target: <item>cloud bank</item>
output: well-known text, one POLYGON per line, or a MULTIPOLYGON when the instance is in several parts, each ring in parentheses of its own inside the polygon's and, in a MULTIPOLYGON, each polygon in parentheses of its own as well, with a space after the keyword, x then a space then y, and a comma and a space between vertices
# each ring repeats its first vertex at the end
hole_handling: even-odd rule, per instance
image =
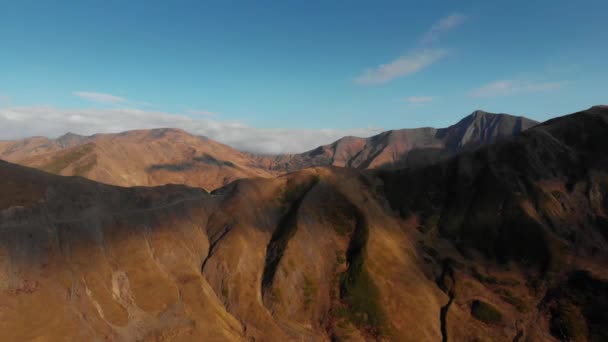
POLYGON ((320 145, 330 143, 344 136, 350 135, 366 137, 382 132, 381 128, 339 129, 318 129, 257 128, 238 121, 226 121, 216 120, 209 117, 194 117, 134 109, 90 109, 68 110, 45 106, 0 108, 0 139, 16 139, 31 136, 40 136, 57 137, 68 132, 89 135, 96 133, 114 133, 128 130, 170 127, 183 129, 193 134, 205 136, 243 151, 272 154, 277 153, 295 153, 312 149, 320 145))

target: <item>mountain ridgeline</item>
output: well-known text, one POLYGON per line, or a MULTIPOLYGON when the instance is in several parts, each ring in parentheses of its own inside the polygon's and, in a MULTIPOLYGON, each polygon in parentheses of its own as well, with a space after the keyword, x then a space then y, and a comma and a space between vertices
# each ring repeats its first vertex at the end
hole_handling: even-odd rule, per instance
POLYGON ((123 186, 153 186, 176 183, 212 190, 241 178, 258 177, 267 178, 306 168, 320 166, 336 166, 358 168, 399 167, 427 165, 444 159, 461 151, 472 149, 504 138, 513 136, 534 125, 536 121, 504 114, 493 114, 477 111, 452 126, 443 129, 425 128, 388 131, 369 138, 345 137, 331 144, 300 154, 269 156, 241 152, 207 138, 194 136, 180 129, 161 129, 129 131, 117 134, 98 134, 91 136, 82 136, 70 133, 56 139, 37 137, 16 141, 0 142, 0 158, 56 174, 81 176, 104 183, 123 186))
POLYGON ((37 137, 14 142, 0 143, 0 158, 56 174, 70 176, 80 176, 108 184, 124 186, 152 186, 170 184, 183 184, 212 190, 227 184, 237 179, 253 177, 272 177, 278 173, 260 168, 253 156, 207 138, 192 135, 180 129, 163 128, 148 130, 137 130, 114 134, 98 134, 90 136, 81 136, 70 133, 56 139, 37 137))
POLYGON ((493 114, 478 110, 450 127, 439 129, 428 127, 424 128, 393 130, 384 132, 369 138, 345 137, 331 144, 323 146, 301 154, 276 156, 271 169, 292 171, 311 166, 325 166, 329 165, 362 169, 384 167, 399 168, 399 167, 427 165, 449 157, 459 152, 471 149, 506 138, 518 135, 523 131, 539 123, 523 117, 504 114, 493 114))
POLYGON ((608 107, 598 106, 536 125, 524 119, 478 113, 445 130, 392 131, 353 144, 353 137, 341 140, 360 152, 374 139, 390 139, 390 135, 433 137, 445 154, 433 163, 380 168, 380 159, 360 167, 319 166, 275 176, 238 179, 212 192, 183 185, 127 188, 98 183, 81 177, 64 177, 0 160, 0 333, 0 340, 189 341, 608 341, 608 149, 608 107))

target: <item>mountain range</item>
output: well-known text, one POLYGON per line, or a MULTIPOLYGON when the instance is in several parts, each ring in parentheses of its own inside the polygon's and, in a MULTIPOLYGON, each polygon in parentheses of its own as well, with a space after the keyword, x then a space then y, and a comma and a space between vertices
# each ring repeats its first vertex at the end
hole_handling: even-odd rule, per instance
POLYGON ((470 149, 508 137, 517 135, 527 128, 534 126, 537 122, 523 117, 504 114, 493 114, 478 110, 453 125, 446 128, 439 129, 427 127, 423 128, 393 130, 384 132, 369 138, 345 137, 329 145, 321 146, 305 153, 292 155, 282 155, 275 157, 272 169, 292 171, 313 166, 325 166, 330 165, 362 169, 384 167, 401 167, 411 165, 422 165, 429 164, 453 155, 461 151, 470 149))
POLYGON ((444 129, 424 128, 387 131, 369 138, 345 137, 333 143, 299 154, 268 156, 242 152, 207 138, 192 135, 180 129, 161 129, 129 131, 116 134, 100 134, 85 136, 69 133, 56 139, 37 137, 16 141, 0 141, 0 158, 60 175, 80 176, 104 183, 122 186, 154 186, 175 183, 213 190, 240 178, 257 177, 269 178, 288 172, 316 166, 335 166, 359 168, 398 167, 429 164, 463 151, 515 135, 536 124, 534 120, 503 114, 493 114, 481 111, 476 111, 454 125, 444 129))
POLYGON ((476 112, 450 127, 391 131, 369 138, 347 138, 298 155, 262 156, 236 151, 224 145, 174 129, 132 131, 114 135, 77 136, 70 134, 57 139, 35 138, 0 144, 1 157, 10 161, 0 161, 0 335, 0 340, 199 341, 482 341, 608 341, 608 149, 608 106, 599 106, 538 124, 525 118, 476 112))

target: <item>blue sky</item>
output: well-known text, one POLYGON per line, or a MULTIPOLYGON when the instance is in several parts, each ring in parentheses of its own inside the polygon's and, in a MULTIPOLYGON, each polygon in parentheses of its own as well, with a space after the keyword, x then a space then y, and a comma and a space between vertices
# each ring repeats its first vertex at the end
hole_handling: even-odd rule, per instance
POLYGON ((310 141, 286 148, 295 151, 330 141, 314 141, 314 134, 322 129, 321 140, 333 139, 341 134, 369 135, 383 129, 427 126, 446 127, 476 109, 525 115, 538 121, 606 102, 608 67, 608 32, 608 1, 427 1, 307 1, 190 1, 8 1, 0 5, 0 122, 4 119, 5 130, 0 129, 0 140, 33 134, 50 135, 73 129, 86 133, 160 124, 171 124, 171 117, 158 121, 157 115, 175 115, 177 126, 185 126, 190 118, 198 127, 217 125, 216 130, 190 129, 244 149, 278 152, 285 143, 277 140, 273 148, 248 148, 251 141, 238 141, 238 132, 218 132, 233 127, 256 128, 255 136, 272 129, 289 133, 285 139, 301 131, 310 135, 310 141), (87 126, 84 122, 94 115, 111 118, 138 112, 132 125, 94 120, 87 126), (31 129, 25 120, 39 121, 31 129), (67 118, 62 127, 61 115, 67 118))

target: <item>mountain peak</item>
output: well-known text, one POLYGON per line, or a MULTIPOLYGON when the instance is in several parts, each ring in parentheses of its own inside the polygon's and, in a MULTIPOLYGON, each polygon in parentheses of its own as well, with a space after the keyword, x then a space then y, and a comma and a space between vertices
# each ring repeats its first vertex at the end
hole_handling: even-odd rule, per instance
POLYGON ((593 111, 598 111, 603 112, 608 111, 608 105, 597 105, 593 106, 588 110, 593 111))
POLYGON ((72 132, 68 132, 58 138, 59 140, 75 138, 81 138, 85 136, 78 134, 72 132))
POLYGON ((474 111, 468 116, 476 117, 481 116, 496 115, 498 114, 488 112, 480 109, 478 109, 474 111))
POLYGON ((180 128, 170 128, 166 127, 164 128, 140 129, 124 131, 115 135, 120 136, 148 136, 155 139, 161 138, 170 135, 192 135, 180 128))
POLYGON ((150 132, 157 133, 167 133, 186 134, 190 134, 184 130, 180 128, 176 128, 168 127, 166 128, 161 128, 151 129, 150 132))
POLYGON ((67 132, 67 133, 63 135, 56 139, 56 141, 60 146, 64 148, 80 144, 81 143, 86 139, 88 138, 88 137, 70 132, 67 132))
POLYGON ((517 118, 521 117, 521 116, 502 113, 496 113, 490 112, 483 110, 479 109, 474 111, 470 114, 462 119, 461 121, 476 120, 480 120, 485 118, 489 119, 494 118, 517 118))
POLYGON ((475 111, 454 125, 442 130, 441 135, 447 135, 447 146, 452 149, 457 149, 465 147, 472 148, 503 138, 519 134, 524 130, 537 124, 539 122, 520 116, 516 116, 508 114, 502 114, 492 113, 481 110, 475 110, 475 111))

